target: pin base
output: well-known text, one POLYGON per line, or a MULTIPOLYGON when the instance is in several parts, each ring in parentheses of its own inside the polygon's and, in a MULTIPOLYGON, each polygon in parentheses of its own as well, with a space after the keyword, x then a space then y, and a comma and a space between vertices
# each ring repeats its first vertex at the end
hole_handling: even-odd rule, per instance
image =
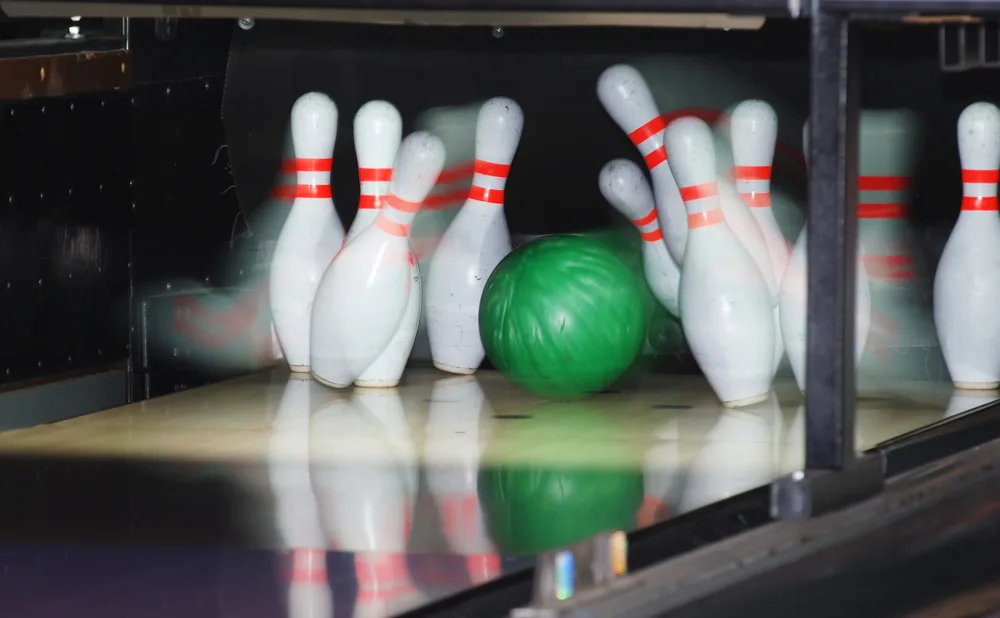
POLYGON ((766 392, 759 395, 737 400, 727 402, 723 402, 723 406, 730 408, 735 408, 742 407, 766 401, 770 393, 766 392))
POLYGON ((326 380, 319 376, 314 372, 311 373, 312 377, 318 382, 326 386, 339 389, 346 388, 352 385, 349 384, 337 384, 330 381, 326 380))
POLYGON ((354 385, 359 388, 381 389, 394 388, 399 384, 400 379, 396 379, 392 380, 355 380, 354 385))
POLYGON ((291 365, 290 363, 289 367, 291 372, 300 373, 310 373, 310 365, 291 365))
POLYGON ((436 362, 433 363, 435 368, 445 372, 463 375, 470 375, 475 373, 478 368, 465 368, 446 365, 436 362))
POLYGON ((961 382, 955 381, 953 383, 956 389, 965 390, 995 390, 1000 386, 1000 382, 961 382))

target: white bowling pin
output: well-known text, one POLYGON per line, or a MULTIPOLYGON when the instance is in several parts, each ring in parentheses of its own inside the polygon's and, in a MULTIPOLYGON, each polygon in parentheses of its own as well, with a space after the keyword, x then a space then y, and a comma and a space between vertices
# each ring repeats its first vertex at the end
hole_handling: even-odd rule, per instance
POLYGON ((714 148, 711 130, 701 119, 687 117, 672 122, 663 134, 666 147, 671 154, 670 165, 689 213, 687 226, 689 230, 680 283, 680 315, 685 336, 698 363, 715 392, 725 405, 735 408, 767 399, 773 374, 774 320, 772 299, 760 269, 730 229, 722 213, 716 182, 714 148))
MULTIPOLYGON (((401 141, 402 121, 396 107, 385 101, 370 101, 360 108, 354 119, 354 134, 361 187, 357 214, 347 235, 348 244, 373 222, 387 197, 391 181, 392 167, 401 141)), ((355 381, 356 385, 364 387, 392 387, 398 384, 413 345, 415 334, 415 325, 419 320, 421 302, 420 277, 414 274, 407 306, 398 330, 384 351, 355 381)))
POLYGON ((523 126, 523 112, 512 99, 497 97, 486 102, 480 110, 477 123, 475 173, 467 200, 441 239, 431 265, 426 297, 427 326, 434 366, 450 373, 469 374, 474 373, 486 356, 479 333, 479 305, 486 282, 496 266, 511 250, 510 237, 504 214, 504 190, 512 161, 519 143, 523 126))
MULTIPOLYGON (((788 358, 799 389, 804 392, 806 387, 807 273, 807 225, 802 230, 789 258, 783 278, 779 296, 779 313, 782 336, 788 358)), ((855 326, 855 362, 859 361, 863 353, 870 327, 871 309, 870 287, 863 264, 857 258, 856 283, 855 326)), ((808 154, 808 122, 803 126, 803 141, 808 154)))
POLYGON ((992 390, 1000 386, 1000 322, 996 318, 996 309, 1000 301, 1000 218, 998 214, 997 184, 1000 166, 1000 110, 992 104, 981 102, 967 106, 958 120, 959 152, 962 166, 963 196, 960 214, 941 256, 934 282, 934 318, 944 357, 956 389, 992 390))
POLYGON ((674 316, 679 316, 679 292, 680 270, 669 253, 660 228, 653 194, 640 168, 633 162, 622 159, 615 159, 604 166, 600 172, 599 181, 600 190, 607 201, 618 211, 628 218, 637 228, 643 241, 643 253, 645 276, 650 289, 662 305, 674 316))
POLYGON ((687 214, 674 177, 667 163, 667 155, 663 139, 664 122, 645 81, 636 69, 627 65, 615 65, 605 70, 598 79, 597 95, 605 109, 616 123, 626 134, 642 155, 651 174, 660 225, 670 254, 676 264, 682 265, 687 235, 687 214))
MULTIPOLYGON (((777 116, 772 107, 762 100, 747 100, 736 106, 729 117, 730 138, 734 162, 733 171, 737 191, 757 223, 766 246, 775 284, 780 286, 790 256, 790 248, 783 235, 772 210, 770 189, 771 171, 777 136, 777 116)), ((775 369, 784 353, 784 346, 781 334, 779 308, 775 303, 775 369)))
POLYGON ((759 100, 748 100, 736 105, 729 118, 734 165, 734 175, 738 192, 757 222, 766 243, 774 279, 780 283, 789 258, 790 249, 781 232, 771 208, 770 190, 772 166, 777 136, 777 117, 773 108, 766 102, 759 100))
POLYGON ((489 437, 492 410, 474 376, 455 376, 435 381, 430 399, 425 435, 425 473, 428 487, 436 504, 449 550, 466 556, 467 569, 472 582, 477 583, 499 576, 500 560, 485 524, 478 493, 479 466, 483 445, 489 437))
POLYGON ((344 231, 332 199, 330 180, 338 114, 334 102, 323 93, 311 92, 300 97, 293 106, 291 118, 292 136, 296 157, 297 183, 293 205, 275 245, 269 277, 269 291, 273 320, 280 345, 292 371, 308 373, 310 360, 310 325, 315 292, 329 263, 342 247, 344 231))
POLYGON ((426 132, 414 132, 402 142, 393 171, 390 194, 375 220, 338 254, 330 265, 317 290, 312 325, 311 367, 314 377, 325 384, 336 387, 349 386, 381 355, 400 328, 404 315, 412 321, 407 326, 415 335, 418 313, 406 314, 413 287, 419 284, 419 271, 415 269, 408 237, 411 221, 442 169, 445 153, 440 139, 426 132))

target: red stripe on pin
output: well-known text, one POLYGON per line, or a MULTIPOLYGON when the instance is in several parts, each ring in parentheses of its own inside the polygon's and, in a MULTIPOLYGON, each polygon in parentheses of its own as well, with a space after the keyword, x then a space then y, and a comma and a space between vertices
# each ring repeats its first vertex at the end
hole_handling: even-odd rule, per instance
POLYGON ((426 209, 439 210, 454 207, 460 205, 470 193, 467 189, 458 189, 445 193, 428 196, 422 205, 426 209))
POLYGON ((332 170, 333 158, 296 158, 295 163, 296 171, 301 172, 329 172, 332 170))
POLYGON ((281 164, 280 169, 281 173, 288 174, 292 174, 296 173, 297 169, 296 163, 296 159, 292 158, 290 159, 284 159, 281 164))
POLYGON ((437 185, 448 184, 468 179, 474 172, 475 167, 474 163, 466 162, 444 169, 440 174, 437 181, 437 185))
POLYGON ((654 207, 649 213, 644 216, 639 218, 632 221, 635 225, 641 227, 647 225, 655 220, 656 220, 656 211, 654 207))
POLYGON ((858 189, 864 191, 901 191, 908 190, 911 185, 911 178, 903 176, 860 176, 858 179, 858 189))
POLYGON ((271 194, 272 197, 280 199, 293 200, 296 194, 296 185, 280 185, 273 188, 271 194))
POLYGON ((295 198, 332 198, 331 186, 329 184, 319 185, 298 184, 295 188, 295 198))
POLYGON ((714 181, 711 182, 680 188, 680 192, 681 196, 684 201, 692 201, 717 195, 717 183, 714 181))
POLYGON ((504 190, 500 189, 492 189, 475 185, 473 185, 470 189, 468 197, 478 201, 502 205, 504 201, 504 190))
POLYGON ((381 229, 392 236, 404 237, 408 235, 410 226, 393 221, 384 216, 383 214, 379 214, 374 223, 381 229))
POLYGON ((359 210, 368 209, 378 209, 382 207, 383 201, 383 196, 379 195, 363 194, 359 198, 359 202, 358 206, 359 210))
POLYGON ((629 133, 629 138, 634 145, 638 146, 650 138, 661 132, 667 127, 662 117, 658 116, 629 133))
POLYGON ((394 194, 390 194, 385 202, 391 207, 406 213, 414 213, 418 211, 421 205, 421 202, 414 202, 403 200, 394 194))
POLYGON ((359 178, 361 182, 384 182, 391 181, 392 172, 392 168, 359 168, 359 178))
POLYGON ((477 159, 474 164, 474 173, 494 177, 505 178, 508 176, 510 169, 510 165, 495 163, 477 159))
POLYGON ((740 194, 744 202, 750 207, 771 207, 771 196, 769 192, 748 192, 740 194))
POLYGON ((724 221, 723 215, 720 209, 716 208, 704 212, 688 214, 688 225, 689 229, 693 229, 710 226, 724 221))
POLYGON ((640 236, 644 241, 649 242, 655 242, 663 239, 662 232, 658 226, 656 229, 646 232, 640 232, 640 236))
POLYGON ((963 183, 997 183, 1000 178, 1000 170, 994 169, 987 170, 963 169, 962 172, 962 179, 963 183))
POLYGON ((667 160, 667 154, 664 146, 661 146, 644 156, 644 160, 649 170, 652 170, 667 160))
POLYGON ((738 165, 733 167, 733 175, 736 180, 770 180, 772 171, 771 165, 763 166, 742 166, 738 165))
POLYGON ((865 219, 897 219, 906 218, 908 211, 907 205, 895 203, 864 203, 858 205, 858 218, 865 219))
POLYGON ((996 196, 963 196, 961 209, 967 211, 993 211, 998 210, 998 200, 996 196))

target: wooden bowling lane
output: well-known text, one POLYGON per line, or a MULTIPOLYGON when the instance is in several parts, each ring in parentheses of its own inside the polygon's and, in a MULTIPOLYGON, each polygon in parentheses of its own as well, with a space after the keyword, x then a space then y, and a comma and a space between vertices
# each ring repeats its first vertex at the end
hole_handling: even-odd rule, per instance
MULTIPOLYGON (((237 522, 222 531, 200 533, 158 520, 154 537, 199 539, 220 533, 234 543, 266 547, 331 546, 347 550, 441 551, 477 556, 494 552, 478 504, 484 470, 542 471, 522 483, 548 482, 564 486, 589 474, 604 474, 611 502, 626 484, 626 475, 640 479, 641 493, 635 520, 643 525, 761 485, 802 464, 802 401, 790 381, 779 383, 774 396, 762 404, 734 410, 721 408, 702 377, 649 375, 575 403, 544 402, 523 392, 492 371, 458 378, 430 369, 412 369, 399 389, 336 391, 276 368, 231 381, 42 426, 0 433, 0 456, 75 472, 36 478, 32 495, 40 509, 49 503, 38 492, 58 492, 66 482, 85 495, 127 494, 135 514, 137 504, 164 504, 163 492, 175 492, 168 508, 217 509, 221 500, 237 522), (399 521, 352 524, 344 504, 363 504, 371 511, 394 512, 399 521), (87 482, 104 483, 100 491, 87 489, 87 482), (210 502, 199 493, 211 485, 210 502), (92 480, 81 471, 97 469, 92 480)), ((859 396, 858 441, 862 449, 984 402, 997 394, 953 396, 947 383, 903 383, 859 396)), ((17 520, 45 537, 47 518, 17 520)), ((102 537, 100 518, 94 505, 91 529, 102 537)))

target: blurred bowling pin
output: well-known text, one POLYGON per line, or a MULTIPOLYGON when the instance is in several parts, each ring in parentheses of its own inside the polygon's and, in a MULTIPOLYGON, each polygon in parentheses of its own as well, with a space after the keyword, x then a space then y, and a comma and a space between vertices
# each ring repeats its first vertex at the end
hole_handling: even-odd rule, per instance
POLYGON ((277 527, 283 545, 293 549, 287 592, 288 618, 330 618, 332 611, 332 600, 326 572, 325 535, 320 521, 316 499, 312 489, 309 465, 309 439, 311 407, 316 397, 322 395, 307 374, 292 373, 287 382, 274 419, 268 453, 268 468, 270 481, 275 498, 277 527))
POLYGON ((471 376, 459 376, 435 381, 431 397, 426 429, 425 454, 427 483, 438 509, 449 550, 464 555, 471 580, 476 583, 497 577, 500 572, 500 559, 486 529, 478 495, 478 479, 481 450, 489 435, 492 411, 476 379, 471 376))
MULTIPOLYGON (((438 138, 425 132, 415 132, 403 140, 394 166, 389 197, 373 223, 367 227, 340 252, 330 265, 317 290, 312 325, 312 371, 315 378, 329 386, 344 387, 360 377, 385 350, 400 329, 406 329, 408 336, 393 353, 407 358, 415 336, 418 313, 409 312, 411 295, 419 293, 419 272, 415 267, 408 238, 410 223, 440 172, 444 161, 444 146, 438 138)), ((377 382, 379 386, 395 385, 400 376, 384 373, 377 382)), ((393 367, 401 373, 403 365, 395 361, 393 367)))
MULTIPOLYGON (((386 101, 370 101, 361 107, 355 117, 354 125, 355 141, 361 186, 358 210, 345 242, 349 243, 374 221, 389 193, 393 165, 401 141, 402 121, 397 109, 386 101)), ((366 387, 391 387, 397 384, 402 374, 413 343, 422 300, 419 285, 419 276, 415 273, 410 273, 417 284, 411 290, 405 312, 395 335, 381 355, 355 380, 356 385, 366 387)))
POLYGON ((313 452, 311 476, 328 542, 336 550, 355 553, 355 569, 358 582, 358 593, 354 616, 358 618, 396 615, 422 602, 422 597, 412 582, 406 563, 406 551, 410 530, 410 512, 406 475, 391 442, 385 438, 385 427, 373 416, 352 403, 336 402, 318 411, 313 417, 311 448, 313 452))
POLYGON ((519 143, 523 126, 523 112, 512 99, 497 97, 485 102, 479 113, 476 132, 476 157, 473 184, 466 202, 442 238, 431 266, 426 295, 428 333, 435 367, 451 373, 470 374, 476 371, 486 354, 479 333, 479 305, 486 282, 496 266, 511 250, 510 237, 504 214, 504 190, 512 161, 519 143))
POLYGON ((958 120, 959 152, 962 166, 963 196, 959 217, 941 256, 934 283, 934 317, 944 357, 956 388, 975 390, 995 390, 1000 384, 1000 322, 996 318, 996 310, 1000 303, 1000 217, 998 213, 997 187, 1000 165, 1000 109, 990 103, 981 102, 967 106, 958 120))
MULTIPOLYGON (((427 282, 433 257, 440 240, 466 200, 472 185, 474 169, 476 124, 481 102, 457 107, 442 107, 429 109, 417 119, 417 128, 432 133, 441 139, 446 149, 445 165, 434 187, 414 220, 411 235, 411 242, 420 270, 422 281, 427 282)), ((412 359, 428 361, 432 359, 427 330, 427 315, 425 298, 417 334, 411 355, 412 359)))
POLYGON ((773 374, 774 321, 772 300, 760 270, 747 251, 730 229, 722 213, 717 189, 713 140, 710 128, 700 119, 685 117, 672 122, 663 134, 666 147, 671 154, 670 165, 689 213, 688 225, 689 231, 680 283, 680 312, 685 336, 696 359, 716 394, 725 405, 735 407, 756 403, 767 398, 773 374))
POLYGON ((598 79, 597 95, 605 109, 619 127, 624 131, 643 157, 651 175, 660 227, 664 232, 665 241, 671 256, 678 265, 682 265, 687 234, 687 213, 672 172, 667 163, 667 155, 663 140, 664 122, 645 81, 636 69, 627 65, 615 65, 605 70, 598 79))
POLYGON ((599 178, 599 186, 603 196, 614 208, 630 220, 637 228, 643 241, 643 256, 646 281, 654 295, 665 308, 675 317, 679 315, 678 289, 680 278, 680 270, 669 254, 660 229, 653 195, 642 172, 636 164, 624 159, 615 159, 602 168, 599 178))
POLYGON ((337 109, 333 101, 322 93, 312 92, 301 96, 293 106, 291 122, 298 182, 292 209, 275 245, 269 280, 269 293, 275 329, 286 359, 292 371, 308 373, 310 360, 310 326, 314 297, 323 273, 343 244, 344 230, 334 206, 330 185, 330 178, 337 125, 337 109))
MULTIPOLYGON (((799 389, 804 392, 806 387, 806 360, 807 344, 806 339, 807 319, 807 227, 804 227, 791 253, 782 283, 779 299, 779 316, 785 349, 799 389)), ((863 353, 869 330, 871 307, 869 285, 863 264, 857 258, 855 320, 855 361, 858 361, 863 353)), ((808 154, 808 121, 803 128, 803 141, 808 154)))

